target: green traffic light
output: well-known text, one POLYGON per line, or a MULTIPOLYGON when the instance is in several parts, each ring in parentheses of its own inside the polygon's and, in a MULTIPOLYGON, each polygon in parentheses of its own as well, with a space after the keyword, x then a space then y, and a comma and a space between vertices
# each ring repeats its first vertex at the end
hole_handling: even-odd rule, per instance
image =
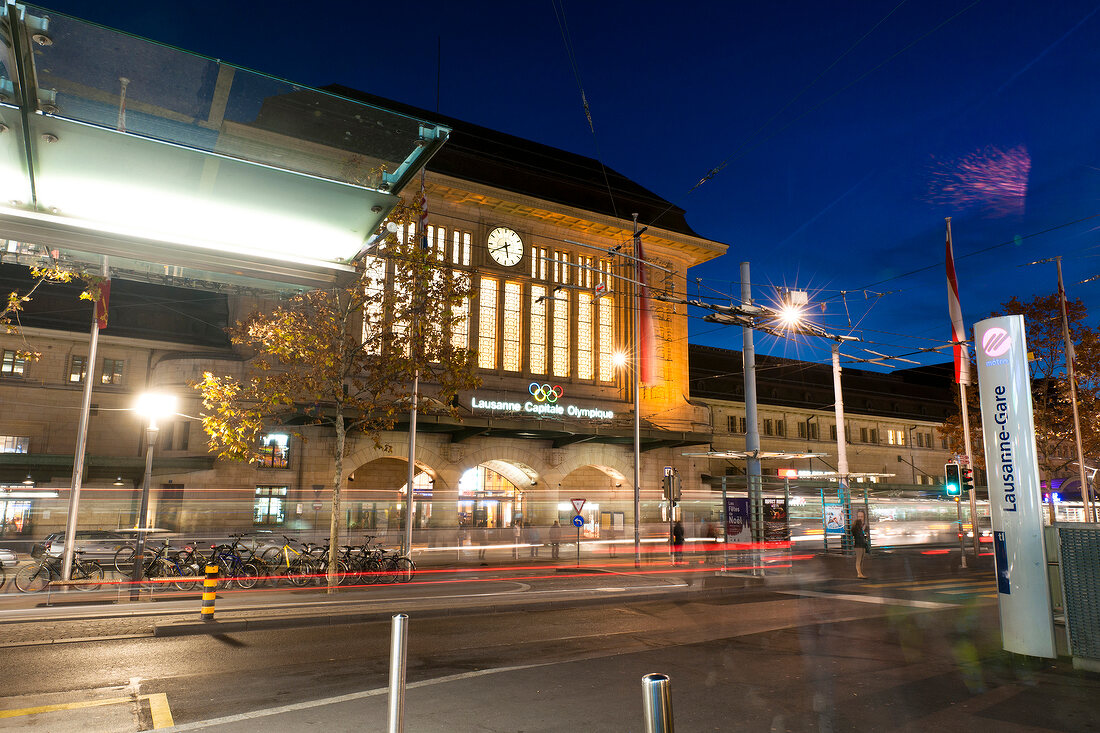
POLYGON ((951 496, 957 496, 961 493, 959 485, 955 484, 947 484, 947 494, 951 496))

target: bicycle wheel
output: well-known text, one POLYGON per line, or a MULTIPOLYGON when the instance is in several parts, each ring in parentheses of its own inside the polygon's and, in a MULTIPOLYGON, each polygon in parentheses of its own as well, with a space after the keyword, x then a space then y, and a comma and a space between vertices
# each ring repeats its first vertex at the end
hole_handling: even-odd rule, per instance
POLYGON ((249 589, 253 587, 257 584, 259 577, 262 573, 261 569, 257 563, 251 561, 242 564, 237 571, 234 579, 239 587, 243 589, 249 589))
POLYGON ((262 554, 259 559, 266 567, 266 574, 276 576, 285 574, 286 566, 284 563, 285 559, 281 548, 270 548, 262 554))
POLYGON ((291 586, 301 587, 305 586, 310 579, 310 576, 314 574, 314 567, 311 561, 301 556, 292 559, 290 567, 286 571, 286 580, 291 586))
POLYGON ((45 563, 28 565, 22 568, 17 572, 14 580, 16 588, 21 592, 28 593, 39 592, 45 589, 48 583, 52 578, 52 571, 45 563))
POLYGON ((135 548, 123 546, 117 550, 113 560, 113 568, 120 574, 127 577, 133 573, 133 565, 136 552, 135 548))
POLYGON ((184 591, 195 590, 199 583, 197 572, 197 567, 193 564, 184 564, 179 566, 179 579, 172 581, 173 586, 179 590, 184 591))
POLYGON ((415 573, 415 564, 409 557, 397 557, 396 562, 398 569, 397 582, 402 583, 407 583, 411 581, 415 573))
POLYGON ((73 565, 71 573, 72 580, 76 580, 85 581, 85 583, 73 586, 78 590, 85 591, 91 591, 98 590, 104 577, 104 572, 101 566, 95 561, 76 561, 73 565))
POLYGON ((397 582, 398 578, 398 573, 397 558, 393 557, 386 557, 382 562, 382 569, 378 576, 380 583, 387 584, 392 584, 397 582))

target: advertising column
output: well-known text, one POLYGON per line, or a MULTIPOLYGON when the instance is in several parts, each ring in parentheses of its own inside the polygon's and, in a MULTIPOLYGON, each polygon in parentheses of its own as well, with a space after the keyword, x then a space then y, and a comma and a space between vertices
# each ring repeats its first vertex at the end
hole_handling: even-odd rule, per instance
POLYGON ((1052 658, 1056 657, 1053 624, 1044 555, 1041 490, 1038 470, 1030 379, 1023 317, 1019 315, 986 319, 974 325, 986 464, 994 538, 994 545, 1003 649, 1020 654, 1052 658))

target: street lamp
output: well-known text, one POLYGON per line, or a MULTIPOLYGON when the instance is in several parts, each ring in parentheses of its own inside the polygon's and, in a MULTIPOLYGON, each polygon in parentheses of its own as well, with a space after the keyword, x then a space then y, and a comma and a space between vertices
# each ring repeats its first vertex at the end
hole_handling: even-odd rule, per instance
POLYGON ((175 395, 151 392, 140 395, 133 410, 149 420, 146 430, 146 463, 139 510, 135 528, 138 533, 134 559, 133 578, 135 591, 143 576, 144 555, 148 528, 148 509, 151 481, 153 451, 160 431, 156 420, 176 414, 178 400, 175 395))

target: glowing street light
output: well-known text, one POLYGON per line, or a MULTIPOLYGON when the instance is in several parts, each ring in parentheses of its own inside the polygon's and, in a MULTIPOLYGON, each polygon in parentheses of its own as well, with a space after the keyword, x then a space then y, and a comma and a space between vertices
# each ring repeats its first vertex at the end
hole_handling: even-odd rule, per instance
POLYGON ((157 420, 173 416, 177 412, 178 399, 175 395, 150 392, 139 396, 133 411, 149 420, 146 430, 146 463, 139 510, 135 529, 139 531, 134 558, 133 579, 135 584, 132 592, 137 593, 137 585, 142 579, 147 532, 149 528, 148 511, 153 453, 159 432, 157 420))
POLYGON ((617 351, 612 354, 612 363, 615 368, 620 368, 626 365, 627 361, 627 355, 623 352, 617 351))

